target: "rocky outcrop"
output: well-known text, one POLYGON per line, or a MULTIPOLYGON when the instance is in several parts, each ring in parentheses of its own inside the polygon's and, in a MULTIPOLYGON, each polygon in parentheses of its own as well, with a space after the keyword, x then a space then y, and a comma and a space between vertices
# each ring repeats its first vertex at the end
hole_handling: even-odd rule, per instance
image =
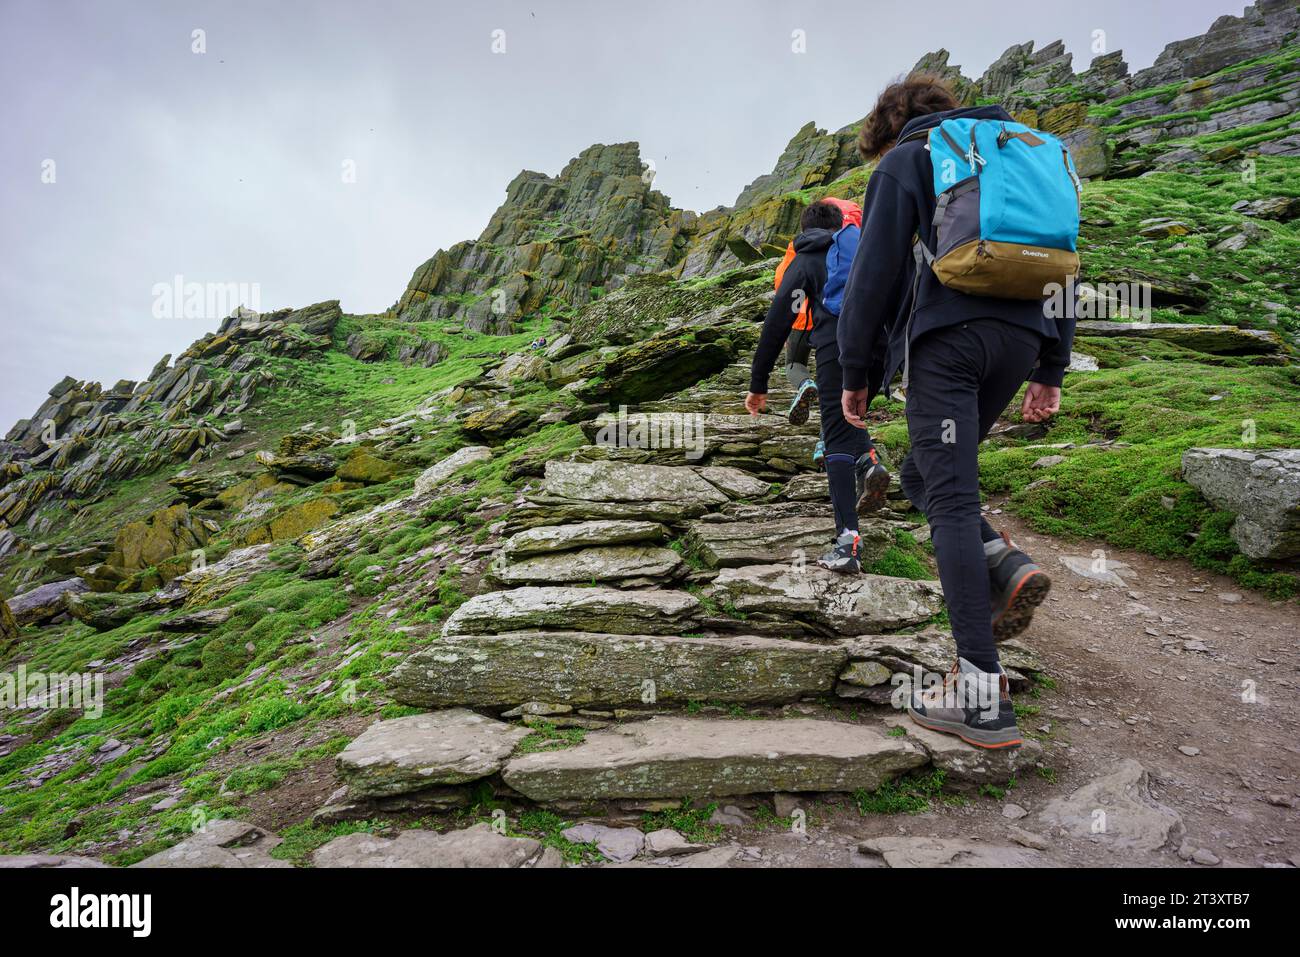
POLYGON ((1244 555, 1258 559, 1288 559, 1300 556, 1300 449, 1259 450, 1198 448, 1188 450, 1182 457, 1183 478, 1198 489, 1212 505, 1238 515, 1229 532, 1244 555))
POLYGON ((1120 850, 1135 851, 1155 851, 1171 842, 1176 843, 1185 830, 1179 813, 1159 802, 1152 794, 1150 778, 1145 768, 1135 760, 1125 758, 1109 773, 1097 778, 1068 796, 1051 800, 1037 816, 1043 827, 1057 828, 1074 837, 1099 841, 1120 850))

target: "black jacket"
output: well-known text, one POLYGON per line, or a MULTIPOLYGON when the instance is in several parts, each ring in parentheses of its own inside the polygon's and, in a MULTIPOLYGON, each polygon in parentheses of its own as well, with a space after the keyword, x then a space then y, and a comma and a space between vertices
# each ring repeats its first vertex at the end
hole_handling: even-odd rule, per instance
POLYGON ((794 239, 795 256, 786 269, 780 286, 765 318, 751 368, 750 391, 757 394, 767 394, 768 381, 776 360, 790 333, 801 303, 806 301, 812 304, 815 328, 822 314, 828 315, 820 303, 826 280, 826 252, 833 240, 834 233, 830 230, 817 228, 804 231, 794 239))
MULTIPOLYGON (((838 332, 844 388, 853 391, 867 386, 868 370, 880 350, 885 352, 885 385, 902 365, 905 349, 904 330, 907 325, 915 267, 912 248, 913 236, 918 233, 929 249, 935 249, 932 222, 936 206, 930 158, 923 139, 901 144, 883 156, 870 178, 864 201, 861 241, 848 278, 838 332)), ((923 266, 909 335, 912 343, 927 332, 977 318, 995 318, 1037 331, 1044 337, 1044 347, 1030 381, 1059 386, 1069 359, 1075 324, 1074 317, 1054 319, 1046 315, 1042 302, 970 295, 942 286, 928 265, 923 266)), ((1010 121, 1011 117, 999 106, 958 109, 915 118, 902 129, 899 142, 914 131, 928 130, 948 118, 975 117, 1010 121)))

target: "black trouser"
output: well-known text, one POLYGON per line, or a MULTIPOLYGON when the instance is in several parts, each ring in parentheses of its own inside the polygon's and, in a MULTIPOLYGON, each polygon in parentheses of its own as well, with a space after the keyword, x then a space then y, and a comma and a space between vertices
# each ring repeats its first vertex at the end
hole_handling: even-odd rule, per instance
POLYGON ((825 444, 827 477, 836 524, 837 536, 846 529, 858 529, 855 463, 871 444, 868 433, 849 424, 844 418, 842 410, 842 371, 839 360, 838 341, 832 336, 830 341, 816 347, 816 374, 822 438, 825 444))
POLYGON ((903 492, 929 522, 942 586, 959 655, 986 671, 996 671, 998 658, 992 635, 989 581, 983 543, 998 536, 981 515, 978 466, 978 446, 1029 375, 1039 355, 1042 339, 1038 333, 995 319, 979 319, 928 332, 911 345, 906 410, 911 449, 900 469, 903 492))

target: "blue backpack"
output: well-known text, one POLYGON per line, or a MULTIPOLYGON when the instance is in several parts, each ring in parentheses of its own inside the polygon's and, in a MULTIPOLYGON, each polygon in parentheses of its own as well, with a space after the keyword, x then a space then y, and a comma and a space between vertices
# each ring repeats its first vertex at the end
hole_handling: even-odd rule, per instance
POLYGON ((826 259, 827 276, 823 294, 823 306, 834 315, 838 317, 842 308, 845 287, 853 260, 858 248, 860 237, 860 228, 856 225, 851 224, 843 227, 835 233, 831 246, 827 248, 826 259))
POLYGON ((906 137, 904 141, 925 138, 933 169, 937 206, 933 226, 935 249, 916 242, 916 256, 930 265, 941 284, 966 293, 1020 299, 1042 299, 1053 282, 1063 285, 1080 270, 1076 249, 1082 188, 1068 149, 1054 136, 1019 123, 994 119, 956 118, 906 137))

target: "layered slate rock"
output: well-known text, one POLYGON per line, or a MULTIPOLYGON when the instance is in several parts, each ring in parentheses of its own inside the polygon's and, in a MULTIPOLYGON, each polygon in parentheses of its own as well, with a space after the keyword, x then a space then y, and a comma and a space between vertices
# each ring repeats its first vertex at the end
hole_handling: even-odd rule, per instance
POLYGON ((534 555, 514 560, 504 558, 493 567, 492 577, 503 584, 512 585, 579 583, 583 582, 642 583, 668 582, 677 577, 685 565, 677 552, 663 547, 634 544, 587 548, 570 552, 534 555))
POLYGON ((81 578, 73 578, 42 585, 8 599, 7 603, 13 619, 18 626, 47 621, 65 612, 67 596, 87 591, 88 587, 81 578))
POLYGON ((435 708, 457 703, 474 707, 503 707, 531 701, 553 702, 571 706, 680 705, 692 700, 780 703, 830 691, 847 658, 843 649, 788 640, 746 636, 722 638, 600 634, 564 631, 515 633, 447 638, 415 653, 398 665, 388 681, 394 699, 415 706, 435 708))
POLYGON ((537 628, 571 628, 586 631, 619 634, 672 634, 682 632, 699 609, 699 601, 689 593, 663 590, 623 590, 605 587, 541 587, 527 586, 508 591, 491 592, 473 597, 454 612, 444 626, 444 636, 502 633, 537 628))
POLYGON ((509 761, 502 773, 507 784, 534 801, 629 799, 721 796, 775 792, 872 790, 901 773, 925 764, 928 757, 914 743, 859 725, 808 719, 757 721, 659 717, 590 734, 581 745, 560 751, 525 755, 509 761))
MULTIPOLYGON (((311 857, 316 867, 378 868, 516 868, 529 865, 538 866, 543 862, 542 845, 532 838, 513 838, 497 834, 489 824, 483 823, 461 830, 444 833, 416 830, 403 831, 392 839, 359 832, 339 837, 317 849, 311 857)), ((551 866, 560 866, 557 860, 549 859, 545 862, 551 866)))
POLYGON ((349 744, 336 760, 340 776, 348 786, 353 797, 383 797, 417 791, 436 785, 455 785, 487 777, 497 771, 528 730, 486 717, 465 709, 452 709, 429 714, 417 715, 376 722, 349 744))
POLYGON ((811 565, 801 570, 787 565, 762 565, 720 571, 708 594, 752 619, 768 621, 797 631, 801 625, 808 632, 842 636, 890 630, 926 622, 942 611, 942 592, 938 581, 917 581, 872 575, 844 576, 811 565))
MULTIPOLYGON (((823 515, 816 518, 795 517, 745 522, 721 522, 699 521, 691 523, 686 538, 687 547, 713 568, 795 561, 802 557, 804 561, 812 561, 827 549, 836 532, 833 518, 823 515)), ((893 531, 884 526, 864 524, 861 533, 861 557, 864 564, 869 564, 879 558, 894 540, 893 531)))
POLYGON ((1300 449, 1264 450, 1193 448, 1184 453, 1182 460, 1183 478, 1194 486, 1216 507, 1237 514, 1230 533, 1244 554, 1254 559, 1285 559, 1300 556, 1300 449))
POLYGON ((415 483, 415 495, 426 496, 435 490, 457 472, 468 465, 490 459, 493 453, 491 449, 484 446, 468 446, 460 449, 427 469, 418 476, 415 483))
POLYGON ((502 551, 509 559, 518 559, 536 555, 558 553, 591 546, 606 546, 645 543, 660 543, 667 539, 668 531, 662 523, 643 521, 590 521, 562 526, 544 526, 516 533, 503 544, 502 551))

